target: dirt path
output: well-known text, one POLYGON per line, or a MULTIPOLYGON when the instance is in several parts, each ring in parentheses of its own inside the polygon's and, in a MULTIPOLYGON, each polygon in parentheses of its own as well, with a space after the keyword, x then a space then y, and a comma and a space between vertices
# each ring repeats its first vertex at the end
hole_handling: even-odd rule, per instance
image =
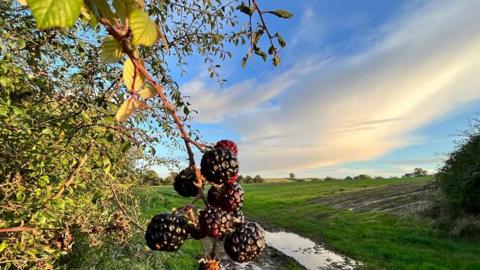
POLYGON ((336 195, 322 197, 311 201, 313 203, 318 203, 327 206, 340 209, 346 209, 354 211, 372 211, 396 213, 402 213, 415 211, 422 207, 426 202, 425 194, 431 189, 430 185, 426 185, 425 183, 409 183, 407 184, 400 184, 362 190, 336 195))

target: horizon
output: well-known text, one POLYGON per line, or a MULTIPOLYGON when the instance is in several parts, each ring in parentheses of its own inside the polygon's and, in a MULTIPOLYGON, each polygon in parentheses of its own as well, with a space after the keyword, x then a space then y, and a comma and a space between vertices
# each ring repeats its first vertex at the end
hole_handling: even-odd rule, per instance
MULTIPOLYGON (((192 109, 200 112, 193 116, 193 127, 202 131, 202 140, 213 142, 222 139, 234 139, 240 146, 239 158, 243 174, 259 174, 266 177, 281 177, 291 172, 304 177, 332 176, 341 177, 363 173, 382 176, 401 175, 421 167, 433 172, 441 165, 442 157, 454 148, 452 135, 467 128, 480 103, 480 93, 475 87, 480 81, 475 71, 480 70, 480 22, 475 21, 474 10, 480 8, 480 2, 470 0, 459 3, 435 1, 365 1, 360 4, 355 1, 342 1, 341 5, 322 1, 296 2, 284 0, 274 4, 282 6, 296 14, 291 20, 269 20, 272 30, 281 32, 289 45, 281 52, 282 64, 273 70, 270 63, 254 57, 243 70, 239 62, 244 53, 243 48, 232 47, 233 57, 223 62, 220 71, 221 78, 229 79, 223 87, 205 73, 205 66, 199 57, 188 58, 187 74, 179 78, 180 89, 189 99, 192 109)), ((160 175, 168 175, 170 168, 158 166, 154 168, 160 175)), ((182 161, 186 158, 182 152, 176 152, 172 155, 182 161)), ((158 153, 171 156, 170 150, 159 148, 158 153)), ((273 3, 265 3, 265 10, 273 3)))

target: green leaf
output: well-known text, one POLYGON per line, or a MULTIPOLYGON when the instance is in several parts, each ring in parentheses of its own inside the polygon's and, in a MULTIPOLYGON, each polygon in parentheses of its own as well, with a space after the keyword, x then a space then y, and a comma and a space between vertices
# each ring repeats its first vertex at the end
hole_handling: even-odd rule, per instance
POLYGON ((273 59, 273 63, 275 67, 276 66, 280 65, 280 57, 277 55, 275 55, 273 59))
POLYGON ((256 50, 255 53, 256 54, 260 56, 265 62, 267 59, 267 55, 264 51, 260 50, 256 50))
POLYGON ((253 15, 255 11, 255 7, 253 6, 250 7, 248 6, 243 2, 237 7, 237 11, 238 10, 243 13, 248 15, 251 16, 253 15))
POLYGON ((79 17, 81 8, 83 4, 83 0, 28 0, 28 4, 36 20, 38 28, 42 29, 55 27, 59 27, 64 28, 73 26, 77 18, 79 17))
POLYGON ((129 16, 131 11, 136 8, 133 1, 131 0, 113 0, 113 7, 115 8, 116 14, 121 18, 119 19, 125 20, 129 16))
POLYGON ((130 25, 133 35, 133 44, 136 45, 152 46, 158 39, 157 25, 155 24, 143 10, 137 9, 130 13, 130 25))
POLYGON ((90 4, 92 9, 96 15, 100 18, 100 17, 104 17, 113 22, 115 18, 115 15, 112 10, 110 4, 106 1, 108 0, 90 0, 90 4))
POLYGON ((277 38, 277 40, 279 44, 282 48, 286 46, 286 42, 284 38, 280 35, 281 34, 277 32, 275 35, 277 38))
POLYGON ((7 248, 8 246, 8 245, 7 241, 3 241, 0 245, 0 252, 1 252, 7 248))
POLYGON ((107 37, 104 41, 101 48, 101 61, 106 64, 115 63, 119 61, 122 58, 123 54, 121 46, 113 37, 107 37))
POLYGON ((125 62, 123 72, 123 79, 126 86, 128 90, 132 91, 132 90, 136 92, 139 89, 143 86, 144 82, 144 76, 137 70, 136 69, 133 63, 129 57, 125 62))
POLYGON ((266 11, 263 13, 268 13, 276 15, 276 16, 281 18, 288 19, 294 16, 293 15, 291 12, 290 12, 286 10, 280 9, 271 11, 266 11))
POLYGON ((242 68, 246 68, 247 61, 247 57, 243 57, 242 60, 242 68))

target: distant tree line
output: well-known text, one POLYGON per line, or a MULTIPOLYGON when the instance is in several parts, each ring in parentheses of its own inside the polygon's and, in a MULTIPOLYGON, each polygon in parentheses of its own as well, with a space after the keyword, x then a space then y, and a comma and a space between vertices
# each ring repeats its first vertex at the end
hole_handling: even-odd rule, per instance
MULTIPOLYGON (((156 171, 152 170, 147 171, 141 175, 142 181, 140 182, 144 185, 158 186, 161 185, 172 185, 175 179, 176 175, 176 173, 170 173, 170 175, 166 177, 160 177, 156 171)), ((248 183, 246 184, 255 183, 263 183, 266 181, 260 175, 256 175, 255 177, 248 175, 247 176, 239 175, 238 180, 236 180, 240 183, 248 183)))
POLYGON ((252 183, 263 183, 266 181, 259 175, 254 176, 256 177, 252 177, 249 175, 245 176, 241 175, 240 174, 237 181, 240 183, 245 183, 249 184, 252 183))

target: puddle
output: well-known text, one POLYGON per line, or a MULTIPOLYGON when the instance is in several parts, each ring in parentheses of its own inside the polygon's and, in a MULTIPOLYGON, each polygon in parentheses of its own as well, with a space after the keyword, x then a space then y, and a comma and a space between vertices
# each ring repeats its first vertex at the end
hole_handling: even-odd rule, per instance
POLYGON ((310 270, 329 269, 353 269, 360 264, 346 257, 333 252, 327 249, 323 246, 315 243, 309 239, 300 236, 296 234, 282 231, 278 232, 270 232, 266 231, 265 234, 266 240, 266 244, 274 248, 288 256, 294 259, 306 268, 310 270))
POLYGON ((344 256, 338 254, 327 249, 321 245, 318 245, 309 239, 300 236, 296 234, 282 231, 276 232, 271 232, 265 231, 265 235, 267 247, 265 254, 258 261, 240 264, 230 260, 224 252, 221 244, 216 247, 217 254, 220 255, 224 269, 233 270, 271 270, 278 269, 281 264, 279 255, 279 251, 284 256, 290 257, 309 270, 326 270, 355 269, 360 263, 354 261, 344 256))

